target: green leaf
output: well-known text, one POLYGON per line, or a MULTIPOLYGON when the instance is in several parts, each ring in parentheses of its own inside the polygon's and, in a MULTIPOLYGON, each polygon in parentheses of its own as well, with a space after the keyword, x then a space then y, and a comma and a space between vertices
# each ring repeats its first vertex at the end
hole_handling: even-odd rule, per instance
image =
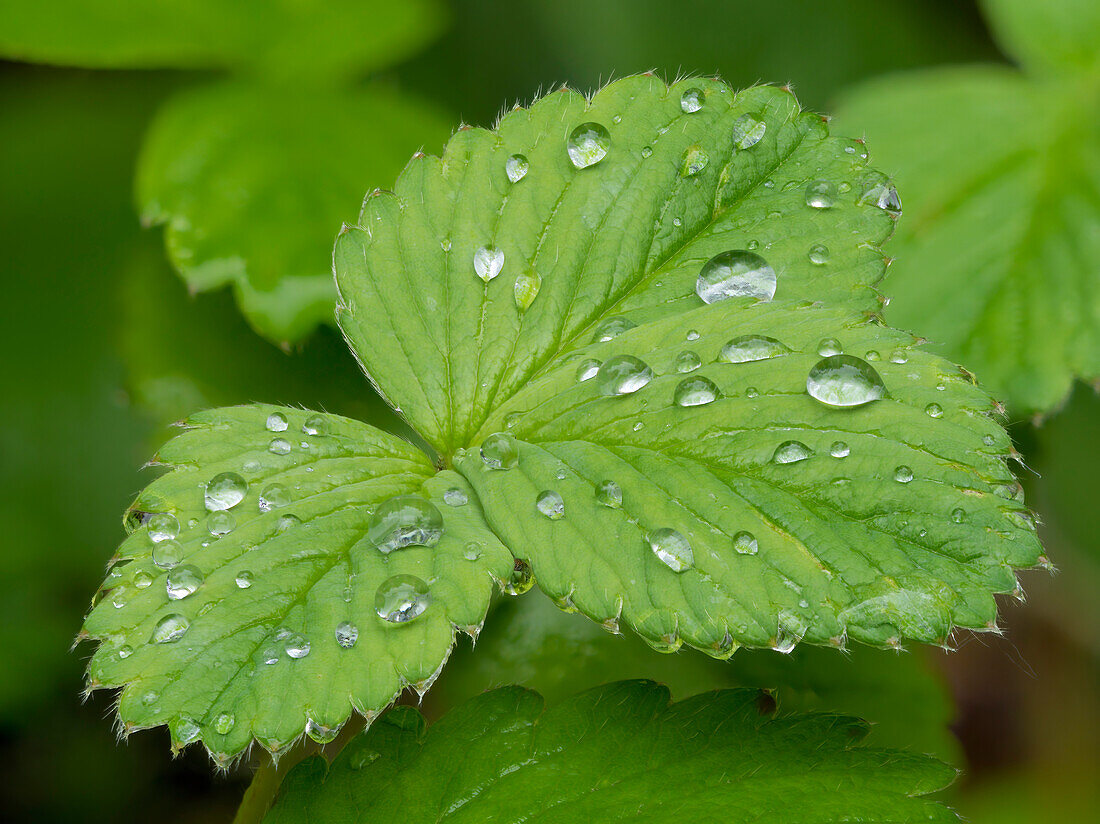
POLYGON ((893 227, 885 178, 867 167, 862 143, 829 137, 820 116, 803 113, 785 90, 761 86, 735 95, 721 82, 687 79, 672 86, 645 75, 612 83, 591 99, 563 90, 504 117, 494 132, 467 128, 453 137, 442 159, 419 157, 403 172, 394 192, 367 198, 360 223, 337 239, 339 323, 378 389, 478 492, 490 527, 518 555, 532 564, 540 587, 558 601, 612 627, 624 621, 657 647, 674 650, 682 641, 723 658, 739 645, 787 647, 798 640, 843 645, 846 637, 893 646, 905 637, 944 644, 953 626, 992 627, 997 612, 991 593, 1016 589, 1012 567, 1034 565, 1040 548, 1004 460, 1010 441, 989 415, 994 406, 962 370, 917 348, 917 341, 874 322, 882 258, 876 246, 893 227), (753 249, 764 256, 779 278, 774 300, 731 299, 705 305, 694 291, 702 267, 722 251, 753 249), (836 348, 873 362, 889 397, 851 409, 825 405, 807 395, 807 377, 825 352, 836 348), (619 356, 639 357, 654 373, 642 391, 618 397, 604 395, 603 377, 578 381, 589 361, 608 362, 619 356), (570 134, 587 121, 602 124, 611 139, 606 158, 577 169, 565 151, 570 134), (719 352, 733 338, 748 335, 775 338, 778 357, 739 363, 721 363, 719 352), (492 470, 472 448, 503 429, 519 458, 513 471, 492 470), (678 575, 650 547, 671 529, 690 545, 694 566, 678 575), (702 377, 720 394, 712 404, 684 407, 675 402, 680 381, 702 377), (514 285, 536 277, 542 286, 526 311, 516 302, 514 285), (562 498, 565 517, 548 519, 535 504, 544 491, 562 498), (623 492, 621 508, 601 506, 595 490, 609 479, 623 492), (603 343, 605 323, 618 317, 635 326, 603 343), (791 440, 807 459, 785 463, 772 458, 791 440), (513 183, 506 166, 513 155, 524 156, 529 171, 513 183), (676 366, 686 351, 706 364, 685 376, 676 366), (817 209, 806 202, 821 183, 833 206, 817 209), (681 96, 695 88, 703 105, 693 112, 681 96), (686 174, 702 153, 710 159, 700 173, 686 174))
POLYGON ((231 3, 208 0, 59 0, 46 4, 25 3, 20 0, 0 0, 0 53, 11 59, 93 68, 226 68, 243 70, 295 81, 305 76, 345 76, 393 63, 431 41, 442 27, 442 11, 435 0, 410 0, 398 4, 374 0, 277 0, 237 0, 231 3))
POLYGON ((348 419, 274 406, 242 406, 201 413, 187 421, 187 430, 166 445, 155 461, 172 468, 141 492, 127 519, 132 528, 86 621, 85 633, 101 642, 89 666, 89 688, 123 687, 117 711, 123 732, 168 723, 177 747, 200 738, 220 763, 245 749, 254 737, 273 752, 282 750, 304 731, 325 739, 355 711, 372 716, 408 684, 424 691, 436 677, 453 644, 455 627, 476 635, 487 608, 493 580, 511 574, 512 556, 485 528, 476 502, 455 509, 441 503, 444 490, 467 487, 454 472, 436 472, 420 451, 393 436, 348 419), (421 495, 447 511, 445 532, 434 547, 410 546, 386 556, 365 536, 378 505, 396 495, 421 495), (431 603, 415 623, 388 623, 375 614, 376 591, 394 575, 413 575, 429 583, 431 603), (248 485, 244 498, 230 508, 208 512, 214 479, 228 471, 248 485), (356 641, 339 643, 337 628, 346 621, 356 641), (468 561, 469 543, 477 543, 479 556, 468 561), (166 523, 146 513, 170 513, 166 523))
POLYGON ((435 109, 415 99, 377 89, 353 92, 269 89, 250 84, 220 83, 179 95, 167 104, 153 124, 139 163, 137 190, 144 222, 165 224, 168 254, 192 290, 201 291, 232 284, 244 314, 260 333, 277 341, 299 340, 321 322, 331 322, 335 294, 330 266, 331 239, 342 221, 353 219, 367 182, 393 178, 418 146, 445 138, 449 125, 435 109))
POLYGON ((757 690, 730 690, 708 693, 670 705, 668 690, 651 682, 627 681, 596 688, 545 712, 540 695, 515 686, 492 691, 472 700, 428 728, 415 708, 396 708, 347 746, 330 766, 319 756, 305 761, 289 773, 266 823, 399 821, 410 822, 537 821, 541 822, 804 821, 956 822, 953 811, 922 796, 950 784, 955 771, 932 758, 857 745, 868 727, 854 718, 831 715, 775 716, 761 708, 757 690))
POLYGON ((1007 52, 1022 62, 1026 68, 1044 73, 1059 74, 1083 71, 1094 72, 1100 68, 1100 7, 1092 0, 1049 0, 1039 3, 1028 0, 982 0, 982 6, 997 39, 1007 52))
MULTIPOLYGON (((1019 416, 1051 410, 1067 396, 1074 378, 1095 379, 1100 375, 1100 292, 1094 288, 1100 257, 1100 142, 1097 138, 1100 73, 1071 61, 1059 65, 1059 77, 1034 76, 1003 67, 978 66, 931 70, 873 80, 851 91, 840 107, 841 128, 866 133, 881 167, 895 172, 905 199, 906 217, 889 249, 898 259, 890 272, 894 301, 887 314, 889 322, 931 337, 937 350, 968 365, 1019 416)), ((1090 56, 1100 55, 1100 32, 1089 28, 1097 6, 1080 16, 1068 14, 1074 3, 1000 3, 988 4, 1011 33, 1002 33, 1010 50, 1032 43, 1043 55, 1056 40, 1054 28, 1087 43, 1090 56)), ((1073 52, 1050 51, 1071 58, 1073 52)))

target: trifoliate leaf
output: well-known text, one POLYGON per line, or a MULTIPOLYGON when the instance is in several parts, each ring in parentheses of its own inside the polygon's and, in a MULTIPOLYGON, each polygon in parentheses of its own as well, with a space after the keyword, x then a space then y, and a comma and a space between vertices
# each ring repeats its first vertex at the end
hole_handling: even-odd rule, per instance
POLYGON ((56 0, 47 4, 0 0, 0 53, 11 59, 93 68, 233 68, 296 81, 306 77, 344 76, 393 63, 431 41, 441 29, 443 13, 435 0, 408 0, 398 4, 372 0, 236 0, 230 3, 206 0, 56 0))
POLYGON ((443 157, 414 159, 391 193, 367 198, 359 227, 341 234, 336 253, 340 324, 375 385, 476 489, 491 529, 529 564, 544 592, 612 628, 623 621, 660 649, 675 649, 682 641, 722 658, 743 644, 789 650, 798 640, 842 646, 847 638, 894 646, 906 637, 944 644, 953 626, 992 627, 997 612, 991 593, 1015 590, 1013 567, 1034 565, 1040 549, 1004 458, 1012 447, 990 415, 993 405, 964 372, 872 319, 884 263, 876 245, 890 234, 898 196, 885 178, 868 167, 862 143, 829 137, 821 117, 801 112, 788 91, 762 86, 735 95, 720 82, 688 79, 671 86, 646 75, 612 83, 590 100, 565 90, 505 116, 494 132, 468 128, 453 137, 443 157), (517 304, 515 283, 536 274, 540 285, 529 305, 517 304))
POLYGON ((837 821, 954 822, 954 812, 922 796, 950 784, 955 771, 931 757, 859 746, 867 726, 855 718, 825 714, 776 716, 761 706, 758 690, 723 690, 669 704, 668 690, 651 682, 628 680, 593 689, 546 711, 538 694, 516 687, 501 688, 475 698, 428 728, 415 708, 397 707, 346 746, 330 767, 320 756, 301 763, 288 775, 265 822, 283 824, 316 821, 347 823, 398 820, 405 822, 627 822, 756 822, 837 821))
POLYGON ((102 641, 89 665, 89 688, 122 687, 118 717, 123 732, 168 723, 176 746, 200 739, 220 762, 244 750, 254 738, 276 753, 306 731, 322 740, 334 734, 354 710, 372 716, 408 684, 424 691, 436 677, 452 646, 455 627, 476 634, 486 611, 494 579, 509 577, 513 559, 486 528, 470 488, 454 472, 437 472, 419 450, 392 436, 348 419, 280 407, 247 405, 196 414, 155 459, 172 469, 149 485, 136 500, 127 520, 131 528, 84 627, 88 636, 102 641), (381 518, 394 496, 406 508, 388 522, 381 518), (452 507, 456 490, 468 503, 452 507))
POLYGON ((332 238, 342 221, 353 219, 365 188, 371 181, 392 179, 419 146, 445 138, 449 126, 433 107, 414 99, 374 89, 359 92, 269 89, 252 84, 223 83, 176 96, 155 119, 139 162, 137 194, 144 221, 165 226, 169 256, 192 290, 201 291, 232 285, 244 313, 258 331, 276 341, 299 340, 321 322, 331 322, 335 295, 330 264, 332 238))
POLYGON ((1097 3, 1001 1, 987 3, 1008 48, 1025 56, 1025 67, 1045 63, 1035 75, 1001 67, 979 66, 929 70, 874 80, 853 90, 840 105, 842 129, 867 134, 880 167, 897 173, 897 184, 904 193, 906 216, 888 250, 898 258, 891 271, 889 322, 930 337, 938 350, 970 367, 1018 415, 1049 411, 1067 396, 1074 378, 1096 379, 1100 374, 1100 292, 1095 288, 1100 272, 1100 144, 1098 126, 1100 32, 1097 3))

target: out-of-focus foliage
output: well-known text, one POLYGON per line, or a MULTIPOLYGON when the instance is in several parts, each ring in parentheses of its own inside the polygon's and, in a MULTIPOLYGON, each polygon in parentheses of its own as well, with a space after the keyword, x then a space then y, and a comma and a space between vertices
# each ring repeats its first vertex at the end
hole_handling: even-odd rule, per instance
POLYGON ((990 0, 984 5, 1010 53, 1022 60, 1022 69, 994 66, 939 68, 872 80, 848 94, 840 107, 843 128, 865 131, 877 164, 895 175, 906 209, 896 238, 888 248, 898 258, 891 270, 890 322, 931 338, 939 350, 971 369, 1019 415, 1050 410, 1066 397, 1075 378, 1097 379, 1100 370, 1100 133, 1100 4, 1083 0, 990 0))

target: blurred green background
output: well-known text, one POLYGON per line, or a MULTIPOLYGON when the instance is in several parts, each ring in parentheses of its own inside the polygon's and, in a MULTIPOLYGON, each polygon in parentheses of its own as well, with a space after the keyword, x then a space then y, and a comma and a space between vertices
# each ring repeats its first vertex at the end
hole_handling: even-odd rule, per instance
MULTIPOLYGON (((153 66, 149 70, 69 68, 0 62, 0 238, 2 282, 3 393, 0 399, 0 506, 5 526, 0 571, 7 588, 0 602, 0 804, 8 820, 210 822, 230 820, 248 778, 247 766, 220 776, 197 750, 171 760, 166 733, 157 729, 116 745, 109 694, 80 701, 84 648, 68 649, 122 529, 120 514, 148 477, 138 470, 174 421, 196 408, 261 400, 323 408, 393 429, 401 426, 372 392, 331 326, 281 336, 266 306, 245 318, 227 288, 193 295, 171 266, 161 229, 141 227, 135 189, 136 164, 157 113, 220 81, 221 60, 142 61, 132 55, 106 65, 153 66)), ((564 82, 582 90, 634 71, 719 74, 737 88, 760 80, 791 83, 805 106, 828 113, 857 83, 894 72, 944 65, 1006 62, 976 4, 962 0, 853 0, 835 3, 590 0, 455 2, 424 4, 415 37, 391 35, 346 73, 340 93, 382 95, 412 108, 399 126, 367 120, 362 135, 344 135, 340 148, 372 155, 308 166, 314 182, 332 175, 323 236, 270 262, 322 256, 303 284, 326 278, 327 247, 342 221, 354 222, 361 193, 388 185, 413 150, 440 151, 448 124, 490 125, 501 109, 564 82)), ((788 706, 822 706, 866 713, 890 745, 932 750, 967 769, 946 800, 973 822, 1091 821, 1100 807, 1100 545, 1095 527, 1100 447, 1100 402, 1093 388, 1078 382, 1067 401, 1036 427, 1028 410, 1011 409, 1011 431, 1027 465, 1020 478, 1042 519, 1046 546, 1062 574, 1024 573, 1028 604, 1004 603, 1005 635, 960 636, 956 653, 913 649, 904 658, 852 656, 862 699, 836 703, 821 676, 793 690, 788 706), (927 684, 908 697, 882 681, 894 666, 927 684)), ((629 640, 595 636, 535 604, 503 606, 474 655, 461 648, 423 708, 430 716, 491 683, 521 679, 556 697, 614 677, 656 676, 680 690, 726 683, 792 683, 794 669, 740 654, 724 666, 681 654, 662 658, 629 640)), ((89 65, 63 50, 38 54, 13 45, 17 6, 0 2, 0 42, 9 56, 89 65)), ((233 283, 248 306, 238 274, 206 269, 188 280, 201 287, 233 283)), ((262 214, 242 217, 262 245, 280 225, 262 214)), ((171 212, 202 216, 206 203, 157 204, 171 212)), ((275 88, 305 82, 287 67, 275 88)), ((313 138, 327 123, 311 118, 304 129, 313 138)), ((231 161, 254 159, 247 143, 231 161)))

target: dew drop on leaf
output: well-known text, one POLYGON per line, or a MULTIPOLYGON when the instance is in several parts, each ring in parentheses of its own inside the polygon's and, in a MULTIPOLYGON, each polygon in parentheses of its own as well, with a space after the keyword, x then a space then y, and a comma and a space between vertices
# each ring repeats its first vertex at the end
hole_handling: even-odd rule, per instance
POLYGON ((235 583, 238 588, 243 589, 249 588, 253 585, 255 578, 254 573, 249 570, 240 570, 235 577, 235 583))
POLYGON ((473 259, 474 271, 486 284, 498 276, 504 265, 504 251, 491 247, 480 247, 475 251, 473 259))
POLYGON ((147 522, 149 537, 155 544, 178 537, 180 530, 179 520, 172 513, 157 513, 150 516, 147 522))
POLYGON ((510 470, 518 465, 518 452, 514 438, 508 433, 499 432, 490 435, 483 441, 480 451, 483 462, 488 468, 495 470, 510 470))
POLYGON ((283 414, 275 412, 268 415, 266 422, 266 430, 273 432, 284 432, 288 427, 288 422, 286 418, 283 414))
POLYGON ((290 442, 282 438, 275 438, 269 443, 268 451, 274 454, 281 455, 286 455, 290 453, 292 446, 290 442))
POLYGON ((246 495, 248 488, 248 484, 239 474, 232 472, 224 472, 213 477, 206 485, 204 498, 206 509, 210 511, 220 511, 229 509, 240 503, 246 495))
POLYGON ((623 500, 623 494, 620 486, 614 480, 606 480, 599 483, 595 489, 595 497, 598 504, 610 508, 616 509, 621 508, 623 500))
POLYGON ((212 513, 206 518, 205 527, 208 533, 213 536, 218 537, 232 532, 236 525, 236 519, 232 514, 226 511, 218 511, 212 513))
POLYGON ((886 389, 877 371, 867 362, 854 356, 839 354, 823 358, 810 370, 807 380, 807 391, 811 397, 828 406, 839 407, 858 407, 885 397, 886 389))
POLYGON ((283 485, 276 483, 272 483, 265 487, 259 497, 258 505, 260 512, 267 512, 275 508, 285 506, 291 502, 291 498, 289 490, 283 485))
POLYGON ((963 523, 965 519, 966 515, 965 511, 961 508, 954 508, 951 513, 951 519, 954 523, 959 524, 963 523))
POLYGON ((695 176, 700 174, 705 170, 709 163, 710 159, 709 155, 705 150, 698 146, 692 146, 685 151, 681 165, 680 172, 681 176, 686 178, 695 176))
POLYGON ((698 354, 692 351, 686 350, 679 353, 676 359, 675 365, 678 373, 689 373, 701 367, 701 360, 698 354))
POLYGON ((133 648, 128 645, 123 645, 117 650, 117 654, 120 659, 125 659, 131 656, 133 652, 133 648))
POLYGON ((908 362, 908 354, 902 350, 895 350, 890 357, 890 362, 897 364, 904 364, 908 362))
POLYGON ((766 124, 751 114, 744 114, 735 121, 732 132, 732 138, 735 149, 743 150, 752 147, 762 139, 766 131, 766 124))
POLYGON ((476 561, 482 556, 482 546, 476 542, 472 541, 466 544, 463 553, 464 558, 469 561, 476 561))
POLYGON ((665 527, 657 529, 649 533, 648 539, 652 552, 667 566, 676 573, 682 573, 694 566, 694 555, 689 542, 681 533, 673 529, 665 527))
POLYGON ((623 333, 637 326, 634 322, 622 316, 613 316, 608 318, 599 325, 593 337, 593 342, 607 342, 617 337, 623 333))
POLYGON ((599 123, 587 122, 578 126, 572 131, 567 140, 567 152, 570 160, 577 169, 583 169, 594 165, 605 159, 610 147, 610 136, 606 128, 599 123))
POLYGON ((189 629, 190 623, 186 617, 177 613, 171 613, 161 618, 154 627, 149 642, 160 644, 177 642, 189 629))
POLYGON ((775 338, 758 335, 744 335, 732 339, 723 346, 719 353, 718 358, 719 362, 734 363, 740 363, 764 360, 788 354, 791 350, 775 338))
POLYGON ((428 585, 421 579, 413 575, 399 574, 386 579, 378 588, 375 598, 375 613, 383 620, 393 624, 410 622, 423 614, 430 604, 430 595, 428 585))
POLYGON ((717 400, 720 396, 720 392, 717 386, 706 377, 698 376, 684 379, 675 387, 673 400, 675 404, 682 407, 691 407, 705 405, 717 400))
POLYGON ((188 597, 198 590, 204 580, 203 574, 196 566, 189 564, 184 564, 175 567, 169 571, 166 577, 166 589, 168 598, 172 600, 178 600, 188 597))
POLYGON ((835 205, 837 193, 835 184, 826 180, 815 180, 808 184, 805 191, 805 201, 806 205, 816 209, 828 209, 835 205))
POLYGON ((214 729, 216 733, 223 735, 227 734, 231 731, 235 724, 235 717, 232 713, 223 712, 216 717, 214 723, 214 729))
POLYGON ((895 480, 900 483, 908 483, 913 480, 914 475, 912 469, 905 465, 899 465, 896 469, 894 475, 895 480))
POLYGON ((508 179, 513 183, 517 183, 525 177, 529 169, 529 161, 523 154, 512 154, 506 161, 505 168, 508 179))
POLYGON ((512 571, 508 579, 501 582, 502 593, 513 596, 523 595, 534 586, 535 579, 531 565, 524 559, 514 559, 512 571))
POLYGON ((325 436, 329 434, 330 430, 330 424, 329 419, 322 415, 316 414, 306 419, 302 427, 302 432, 307 435, 312 436, 325 436))
POLYGON ((847 443, 840 441, 835 441, 830 448, 830 455, 835 458, 846 458, 850 453, 850 449, 847 443))
POLYGON ((808 458, 814 453, 804 444, 796 440, 790 440, 784 442, 777 447, 772 458, 773 462, 777 464, 787 464, 799 462, 808 458))
POLYGON ((539 493, 536 499, 536 507, 539 512, 547 518, 551 520, 559 520, 565 517, 565 507, 564 502, 560 494, 552 490, 546 490, 539 493))
POLYGON ((153 578, 146 570, 140 570, 134 574, 133 581, 135 588, 140 590, 148 587, 152 584, 153 578))
POLYGON ((940 418, 943 414, 943 409, 938 403, 929 403, 925 408, 926 414, 933 418, 940 418))
POLYGON ((600 361, 593 359, 585 359, 578 367, 576 374, 576 378, 578 382, 584 382, 596 376, 601 365, 600 361))
POLYGON ((762 257, 748 250, 730 250, 717 255, 704 264, 696 282, 696 292, 705 303, 710 304, 733 297, 754 297, 760 300, 771 300, 776 293, 777 279, 774 270, 762 257))
POLYGON ((435 546, 443 535, 443 517, 437 507, 426 499, 416 495, 402 495, 391 498, 380 505, 372 516, 368 530, 368 538, 382 553, 387 553, 410 546, 435 546))
POLYGON ((307 721, 305 731, 309 738, 318 743, 323 744, 330 743, 335 740, 339 733, 341 728, 340 726, 326 726, 310 718, 307 721))
POLYGON ((288 513, 279 517, 278 521, 276 523, 276 531, 280 534, 302 523, 300 518, 293 514, 288 513))
POLYGON ((835 338, 829 337, 821 340, 818 345, 817 352, 820 357, 825 357, 843 354, 843 348, 839 341, 835 338))
POLYGON ((745 531, 738 531, 733 538, 733 547, 738 554, 747 555, 755 555, 758 551, 758 543, 756 538, 751 532, 745 531))
POLYGON ((807 256, 811 263, 815 265, 824 265, 829 261, 830 253, 828 247, 822 244, 813 244, 809 250, 807 256))
POLYGON ((639 359, 630 355, 619 355, 609 359, 600 367, 597 377, 597 384, 602 394, 610 396, 621 396, 637 392, 649 383, 653 376, 652 371, 649 366, 639 359))
POLYGON ((179 746, 188 744, 198 739, 201 733, 201 728, 195 720, 186 715, 182 715, 170 721, 169 728, 174 745, 179 746))
POLYGON ((291 635, 285 640, 284 649, 287 655, 294 659, 300 659, 305 657, 310 653, 311 645, 309 641, 301 634, 296 633, 291 635))
POLYGON ((354 647, 358 639, 359 631, 356 625, 347 621, 343 621, 336 626, 335 631, 335 636, 337 644, 342 648, 347 649, 354 647))
POLYGON ((514 299, 519 311, 524 312, 532 305, 540 290, 542 281, 540 276, 533 271, 518 274, 514 284, 514 299))
POLYGON ((680 102, 681 110, 685 113, 694 113, 698 111, 703 107, 704 101, 704 92, 698 88, 689 88, 682 93, 680 102))
POLYGON ((180 563, 183 558, 183 548, 176 540, 166 540, 155 545, 152 552, 152 560, 155 565, 163 569, 171 569, 180 563))
POLYGON ((457 487, 453 487, 446 490, 443 494, 443 499, 446 504, 453 507, 459 507, 468 504, 468 494, 463 490, 457 487))

